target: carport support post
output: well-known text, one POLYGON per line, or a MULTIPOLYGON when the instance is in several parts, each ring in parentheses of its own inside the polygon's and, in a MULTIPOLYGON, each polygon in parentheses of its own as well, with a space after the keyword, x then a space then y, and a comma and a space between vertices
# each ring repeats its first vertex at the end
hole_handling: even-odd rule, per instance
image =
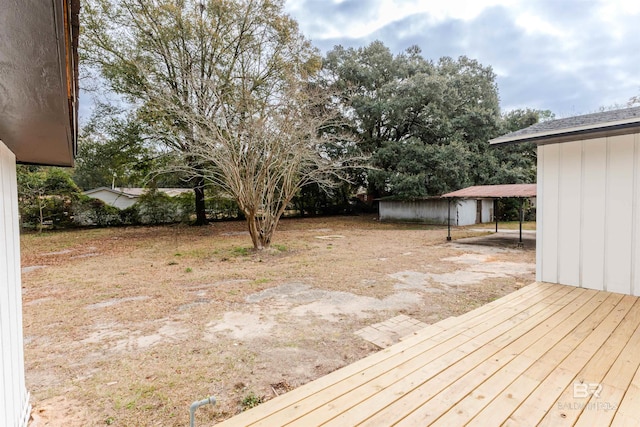
POLYGON ((497 212, 498 206, 498 199, 494 199, 493 201, 494 207, 494 211, 495 229, 496 234, 498 231, 498 210, 497 212))
POLYGON ((523 211, 524 199, 520 197, 519 216, 519 240, 518 247, 523 247, 522 233, 523 215, 523 211))
POLYGON ((451 241, 451 226, 450 222, 451 210, 451 200, 449 197, 448 202, 448 222, 447 220, 448 230, 447 241, 451 241))

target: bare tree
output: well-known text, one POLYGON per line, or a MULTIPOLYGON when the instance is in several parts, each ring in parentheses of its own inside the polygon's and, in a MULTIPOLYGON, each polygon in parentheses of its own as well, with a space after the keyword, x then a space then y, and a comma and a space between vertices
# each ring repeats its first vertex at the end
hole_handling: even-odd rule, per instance
MULTIPOLYGON (((292 199, 301 188, 308 184, 315 183, 328 190, 345 178, 344 170, 352 168, 358 159, 349 154, 355 142, 336 129, 341 129, 337 114, 327 107, 331 97, 311 88, 304 81, 290 80, 281 82, 279 88, 270 94, 265 102, 250 102, 242 96, 222 108, 217 120, 212 122, 205 117, 182 113, 182 120, 191 123, 197 131, 198 141, 186 155, 196 160, 205 177, 235 199, 246 218, 249 232, 255 249, 260 250, 269 247, 280 219, 292 199)), ((191 169, 191 174, 198 171, 191 169)))
MULTIPOLYGON (((321 67, 318 53, 299 32, 297 23, 284 13, 282 0, 87 0, 83 8, 83 33, 81 51, 84 66, 90 69, 98 70, 112 90, 126 97, 138 110, 138 117, 146 123, 152 139, 163 144, 172 152, 180 154, 194 173, 201 168, 197 155, 190 156, 194 146, 199 144, 200 130, 194 127, 193 117, 215 124, 234 107, 245 114, 268 101, 272 94, 280 90, 283 81, 295 74, 300 77, 314 73, 321 67)), ((204 206, 204 171, 192 175, 196 201, 197 223, 206 222, 204 206)))

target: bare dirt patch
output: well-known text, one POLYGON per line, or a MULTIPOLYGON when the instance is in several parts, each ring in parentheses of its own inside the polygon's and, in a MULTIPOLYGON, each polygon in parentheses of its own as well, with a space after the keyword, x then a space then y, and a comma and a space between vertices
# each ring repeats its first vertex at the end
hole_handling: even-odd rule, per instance
POLYGON ((533 281, 535 250, 466 244, 456 239, 485 233, 455 229, 453 243, 445 243, 446 229, 412 225, 381 224, 370 217, 283 220, 272 250, 253 254, 242 222, 215 223, 205 227, 148 227, 71 231, 22 236, 23 266, 45 266, 23 275, 25 347, 27 381, 39 425, 186 426, 190 403, 214 394, 219 404, 198 409, 198 425, 208 425, 236 414, 249 399, 267 400, 377 351, 377 347, 354 334, 361 329, 403 314, 426 324, 458 315, 502 296, 533 281))

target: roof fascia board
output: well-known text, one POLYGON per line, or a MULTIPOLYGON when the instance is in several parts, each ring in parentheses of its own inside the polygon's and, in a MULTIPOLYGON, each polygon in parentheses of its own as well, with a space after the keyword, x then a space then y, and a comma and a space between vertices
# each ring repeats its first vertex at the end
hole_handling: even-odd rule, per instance
POLYGON ((534 142, 540 145, 567 142, 582 139, 590 139, 635 133, 640 131, 640 121, 636 118, 618 121, 578 127, 568 128, 560 130, 551 130, 532 134, 518 135, 510 138, 500 137, 489 140, 490 144, 502 144, 534 142))

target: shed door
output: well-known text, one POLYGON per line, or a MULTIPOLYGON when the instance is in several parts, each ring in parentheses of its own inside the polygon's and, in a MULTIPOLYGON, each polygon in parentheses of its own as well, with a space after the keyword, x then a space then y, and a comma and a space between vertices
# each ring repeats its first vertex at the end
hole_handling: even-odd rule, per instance
POLYGON ((482 200, 477 200, 476 203, 476 224, 478 224, 482 223, 482 200))

